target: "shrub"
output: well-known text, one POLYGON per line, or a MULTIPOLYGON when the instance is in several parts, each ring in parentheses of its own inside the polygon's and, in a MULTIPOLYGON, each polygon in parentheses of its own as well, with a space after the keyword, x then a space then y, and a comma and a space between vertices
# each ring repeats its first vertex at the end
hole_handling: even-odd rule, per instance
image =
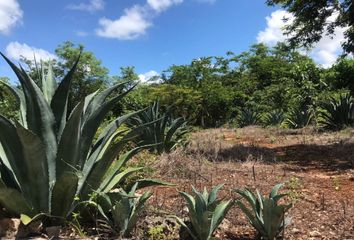
POLYGON ((327 103, 322 104, 322 110, 324 110, 320 112, 320 119, 319 123, 323 125, 325 128, 333 130, 340 130, 344 128, 349 126, 353 126, 354 122, 354 101, 350 94, 345 94, 340 96, 338 100, 332 97, 327 103))
POLYGON ((192 238, 198 240, 206 240, 211 239, 214 232, 222 221, 233 204, 232 200, 226 201, 217 200, 217 193, 223 185, 218 185, 212 189, 209 194, 205 188, 203 193, 198 192, 194 187, 192 188, 196 198, 184 192, 179 193, 186 199, 189 215, 190 224, 177 217, 175 217, 181 226, 186 229, 192 238))
POLYGON ((247 201, 251 208, 247 208, 245 204, 238 200, 236 203, 247 217, 253 227, 257 230, 259 235, 262 239, 273 240, 277 237, 286 226, 290 223, 290 219, 284 217, 285 212, 292 206, 290 205, 279 205, 278 202, 282 197, 286 196, 286 194, 278 194, 278 190, 283 186, 283 184, 279 184, 274 187, 268 197, 263 197, 257 189, 257 196, 248 189, 240 190, 234 190, 239 194, 247 201))

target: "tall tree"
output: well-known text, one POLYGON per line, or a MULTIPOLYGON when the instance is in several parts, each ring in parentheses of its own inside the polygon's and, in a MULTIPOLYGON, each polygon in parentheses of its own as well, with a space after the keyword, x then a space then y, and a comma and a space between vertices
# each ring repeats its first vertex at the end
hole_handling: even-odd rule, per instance
POLYGON ((309 47, 320 40, 324 34, 333 35, 336 27, 346 27, 345 37, 346 41, 342 44, 344 49, 347 53, 354 53, 354 9, 353 0, 267 0, 266 3, 271 6, 275 5, 279 5, 286 10, 294 15, 294 21, 288 24, 286 28, 286 32, 290 37, 289 41, 292 46, 300 46, 309 47))

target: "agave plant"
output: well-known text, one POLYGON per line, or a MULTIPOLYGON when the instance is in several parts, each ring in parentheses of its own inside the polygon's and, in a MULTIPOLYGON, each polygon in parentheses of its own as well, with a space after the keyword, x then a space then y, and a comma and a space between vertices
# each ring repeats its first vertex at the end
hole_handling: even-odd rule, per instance
POLYGON ((253 109, 249 108, 244 108, 246 109, 241 110, 236 120, 239 127, 244 127, 252 125, 256 125, 260 123, 261 118, 261 114, 257 111, 253 109))
POLYGON ((114 231, 118 232, 119 236, 124 237, 128 237, 135 226, 138 220, 139 214, 144 210, 146 201, 152 196, 152 192, 148 191, 140 195, 135 194, 139 184, 135 183, 129 192, 122 190, 120 192, 102 193, 98 196, 96 206, 103 217, 107 221, 114 231))
POLYGON ((134 127, 154 121, 155 123, 147 127, 142 131, 140 135, 136 140, 137 146, 148 145, 154 145, 151 149, 157 152, 157 153, 168 152, 175 148, 183 139, 183 135, 187 133, 186 122, 182 117, 173 119, 171 115, 171 107, 169 108, 163 113, 160 108, 160 104, 158 102, 154 102, 152 106, 148 107, 145 111, 142 111, 135 116, 134 116, 127 122, 127 126, 134 127))
POLYGON ((353 126, 354 122, 354 101, 350 94, 346 94, 340 96, 338 100, 332 97, 329 102, 323 104, 322 107, 323 110, 320 114, 321 120, 319 121, 325 128, 333 130, 339 130, 349 126, 353 126))
POLYGON ((263 121, 265 126, 274 126, 281 125, 284 120, 284 115, 283 111, 279 110, 274 110, 270 112, 265 114, 263 121))
POLYGON ((286 196, 286 194, 278 194, 279 189, 284 185, 279 183, 278 185, 274 186, 271 192, 268 197, 265 197, 260 194, 258 190, 256 192, 257 196, 248 189, 240 190, 234 190, 239 194, 247 201, 251 208, 246 207, 246 205, 240 201, 236 201, 236 203, 247 217, 252 225, 258 232, 260 239, 274 240, 281 232, 290 222, 290 219, 284 217, 285 212, 291 207, 291 204, 287 205, 279 205, 278 202, 282 197, 286 196))
POLYGON ((233 204, 232 200, 226 201, 217 200, 217 193, 223 185, 218 185, 212 189, 209 194, 205 187, 203 193, 199 192, 193 187, 192 187, 195 198, 189 194, 182 192, 179 193, 183 196, 187 203, 190 224, 177 217, 175 217, 181 226, 186 229, 191 237, 196 240, 207 240, 212 238, 213 234, 220 224, 233 204))
POLYGON ((309 125, 313 117, 313 113, 311 109, 303 108, 295 108, 289 112, 288 116, 285 121, 287 126, 290 128, 296 129, 305 127, 309 125))
POLYGON ((79 58, 61 82, 57 84, 50 69, 46 75, 42 75, 41 88, 32 80, 23 68, 19 68, 3 55, 17 76, 21 85, 21 89, 7 85, 20 104, 20 116, 18 120, 12 121, 0 115, 0 204, 10 212, 19 215, 28 223, 33 217, 43 214, 51 215, 61 218, 67 218, 76 206, 75 199, 86 200, 92 192, 108 192, 120 182, 122 175, 126 176, 141 169, 127 169, 122 172, 122 167, 140 148, 134 149, 122 155, 121 152, 127 142, 131 141, 146 126, 138 126, 129 130, 120 130, 120 126, 135 113, 133 113, 119 117, 109 124, 98 137, 95 137, 96 132, 106 115, 115 104, 131 90, 126 91, 116 96, 111 97, 111 94, 124 87, 123 83, 100 92, 95 92, 86 97, 75 107, 69 116, 67 112, 68 98, 73 77, 79 58))

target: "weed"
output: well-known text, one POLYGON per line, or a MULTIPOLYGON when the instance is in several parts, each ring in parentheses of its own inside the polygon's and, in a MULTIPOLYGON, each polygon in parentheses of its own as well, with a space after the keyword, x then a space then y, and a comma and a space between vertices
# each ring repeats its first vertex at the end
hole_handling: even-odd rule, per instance
POLYGON ((302 185, 299 178, 294 176, 292 176, 286 183, 286 187, 289 189, 288 196, 292 203, 295 204, 302 196, 302 191, 301 193, 302 185))

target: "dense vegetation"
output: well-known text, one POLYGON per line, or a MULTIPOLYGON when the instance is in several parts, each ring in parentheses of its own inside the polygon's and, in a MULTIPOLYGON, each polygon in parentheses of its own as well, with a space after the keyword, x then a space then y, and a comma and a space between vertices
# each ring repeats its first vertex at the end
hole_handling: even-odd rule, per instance
MULTIPOLYGON (((347 93, 354 94, 352 79, 354 72, 354 59, 347 57, 340 57, 332 67, 324 68, 316 64, 310 57, 306 56, 295 50, 290 51, 285 44, 280 43, 274 47, 270 48, 262 44, 253 45, 250 50, 239 55, 229 52, 225 56, 207 57, 192 60, 190 64, 172 66, 162 73, 161 77, 147 83, 141 83, 122 101, 116 104, 110 116, 111 119, 120 114, 139 110, 151 105, 158 100, 163 110, 173 105, 172 116, 177 117, 182 117, 193 125, 204 127, 215 127, 228 123, 233 123, 242 127, 250 124, 269 125, 281 125, 291 127, 302 127, 310 123, 322 123, 320 111, 326 110, 323 106, 330 101, 335 101, 342 95, 347 93)), ((78 65, 78 72, 73 78, 73 89, 70 95, 68 105, 70 110, 87 94, 94 91, 107 88, 119 82, 128 81, 127 88, 137 83, 139 79, 133 67, 122 67, 120 76, 108 76, 108 70, 101 66, 101 62, 97 60, 93 53, 84 51, 82 55, 82 59, 78 65)), ((73 63, 77 54, 84 48, 80 45, 76 46, 68 41, 58 47, 56 51, 61 60, 52 63, 54 72, 59 79, 68 70, 68 66, 73 63)), ((16 107, 14 99, 6 98, 7 90, 3 90, 0 96, 1 113, 7 116, 14 116, 16 107)), ((33 61, 25 60, 29 67, 31 77, 40 75, 33 61)))

